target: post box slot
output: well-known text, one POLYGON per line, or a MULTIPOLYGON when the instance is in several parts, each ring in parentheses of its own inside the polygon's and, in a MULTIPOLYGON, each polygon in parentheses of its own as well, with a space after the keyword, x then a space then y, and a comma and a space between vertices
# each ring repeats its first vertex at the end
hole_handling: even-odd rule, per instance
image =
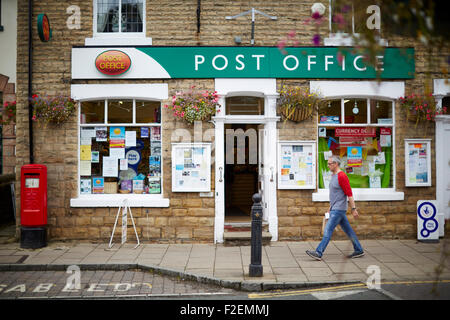
POLYGON ((25 188, 39 188, 39 178, 25 178, 25 188))

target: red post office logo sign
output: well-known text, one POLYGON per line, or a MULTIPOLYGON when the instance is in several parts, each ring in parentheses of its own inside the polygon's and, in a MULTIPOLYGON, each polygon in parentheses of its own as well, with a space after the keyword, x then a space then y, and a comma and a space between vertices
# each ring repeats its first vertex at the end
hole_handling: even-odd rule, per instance
POLYGON ((117 50, 108 50, 98 55, 95 61, 95 64, 98 71, 104 74, 113 76, 122 74, 129 70, 131 66, 131 60, 129 56, 125 53, 121 51, 117 50))

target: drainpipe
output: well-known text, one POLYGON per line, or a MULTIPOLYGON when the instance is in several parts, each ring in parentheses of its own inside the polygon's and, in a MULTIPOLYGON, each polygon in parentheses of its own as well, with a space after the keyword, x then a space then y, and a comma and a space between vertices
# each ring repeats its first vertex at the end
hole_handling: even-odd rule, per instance
POLYGON ((33 145, 33 128, 32 113, 33 113, 31 100, 32 96, 32 66, 33 62, 32 55, 32 20, 33 0, 29 0, 28 3, 28 110, 29 132, 29 160, 30 164, 34 164, 33 145))

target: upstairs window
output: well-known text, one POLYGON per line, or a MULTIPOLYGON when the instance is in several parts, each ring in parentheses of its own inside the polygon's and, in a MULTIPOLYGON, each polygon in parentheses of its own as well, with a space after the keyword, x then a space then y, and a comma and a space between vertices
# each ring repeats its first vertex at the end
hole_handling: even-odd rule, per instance
POLYGON ((94 22, 96 25, 96 33, 100 34, 143 33, 145 29, 145 9, 144 0, 95 0, 94 4, 94 22))

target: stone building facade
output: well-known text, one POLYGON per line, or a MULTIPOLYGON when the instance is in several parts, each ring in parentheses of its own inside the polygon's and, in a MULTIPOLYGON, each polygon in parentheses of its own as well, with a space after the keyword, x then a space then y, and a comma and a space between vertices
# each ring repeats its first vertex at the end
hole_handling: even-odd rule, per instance
MULTIPOLYGON (((262 15, 256 15, 254 38, 255 45, 251 46, 251 14, 231 20, 224 19, 250 9, 246 1, 202 1, 198 9, 196 1, 135 1, 144 4, 140 13, 134 12, 144 30, 139 35, 115 34, 114 23, 101 20, 109 18, 95 1, 62 1, 46 0, 33 3, 33 55, 32 94, 72 96, 78 103, 77 113, 61 125, 34 123, 34 162, 47 165, 48 172, 48 233, 50 239, 105 241, 110 237, 121 201, 127 198, 126 194, 95 195, 91 187, 89 196, 80 193, 81 181, 95 174, 81 176, 82 130, 105 126, 108 135, 113 124, 105 122, 88 125, 82 115, 83 103, 128 100, 136 114, 139 101, 151 101, 159 104, 161 121, 154 120, 147 127, 160 127, 160 194, 132 194, 129 201, 139 237, 143 241, 195 242, 222 242, 227 221, 231 219, 227 214, 227 185, 218 185, 229 178, 226 167, 218 165, 218 159, 224 163, 224 133, 227 128, 265 128, 267 133, 259 141, 267 144, 262 154, 267 163, 257 166, 262 179, 254 191, 263 185, 267 211, 265 217, 273 240, 296 240, 319 239, 321 235, 323 214, 328 209, 327 190, 319 187, 319 141, 320 115, 316 113, 310 118, 301 122, 285 121, 276 107, 276 100, 283 85, 317 88, 344 106, 346 98, 353 103, 370 99, 392 103, 389 126, 391 130, 391 178, 386 188, 356 190, 355 196, 360 214, 358 221, 348 216, 357 234, 364 239, 414 238, 417 234, 417 200, 436 200, 436 152, 434 124, 417 126, 406 120, 406 113, 399 107, 398 98, 419 91, 431 81, 444 79, 441 69, 446 66, 446 55, 407 38, 396 36, 387 39, 390 48, 413 48, 415 71, 413 77, 382 79, 383 92, 375 90, 376 78, 288 78, 281 76, 264 78, 252 76, 222 78, 218 76, 165 78, 151 75, 134 78, 106 76, 95 70, 95 59, 83 62, 83 56, 115 49, 130 53, 134 73, 140 66, 136 51, 144 52, 146 48, 170 48, 176 64, 177 49, 202 47, 217 48, 226 47, 249 50, 261 48, 277 49, 277 42, 294 29, 300 46, 312 47, 311 39, 316 30, 315 26, 303 22, 311 17, 311 1, 258 1, 251 4, 253 8, 278 18, 273 21, 262 15), (172 97, 177 91, 188 90, 194 85, 201 90, 218 91, 220 104, 232 103, 229 98, 246 96, 263 99, 266 110, 260 117, 242 117, 236 120, 217 114, 214 122, 201 122, 201 142, 210 143, 211 151, 210 178, 207 191, 174 192, 175 156, 172 152, 174 143, 183 141, 183 132, 195 141, 196 127, 176 119, 164 105, 172 104, 172 97), (313 142, 313 188, 281 188, 280 155, 276 149, 288 142, 313 142), (411 187, 405 186, 405 139, 430 139, 431 145, 431 186, 411 187), (48 16, 52 32, 51 40, 43 43, 39 38, 35 20, 42 12, 48 16), (439 64, 431 66, 425 60, 429 54, 437 56, 439 64), (110 23, 112 30, 105 31, 110 23)), ((17 206, 20 211, 20 168, 29 162, 28 97, 28 1, 18 0, 17 81, 17 139, 16 180, 17 206)), ((318 29, 322 38, 328 38, 330 32, 326 22, 318 29)), ((133 225, 128 221, 128 238, 134 238, 133 225)), ((222 58, 217 60, 218 70, 225 65, 222 58)), ((337 231, 335 238, 346 238, 342 231, 337 231)), ((326 16, 330 9, 328 1, 322 1, 326 7, 326 16)), ((142 128, 134 122, 132 128, 142 128)), ((244 213, 245 221, 250 221, 248 215, 244 213)), ((257 170, 248 166, 243 170, 257 170)))

